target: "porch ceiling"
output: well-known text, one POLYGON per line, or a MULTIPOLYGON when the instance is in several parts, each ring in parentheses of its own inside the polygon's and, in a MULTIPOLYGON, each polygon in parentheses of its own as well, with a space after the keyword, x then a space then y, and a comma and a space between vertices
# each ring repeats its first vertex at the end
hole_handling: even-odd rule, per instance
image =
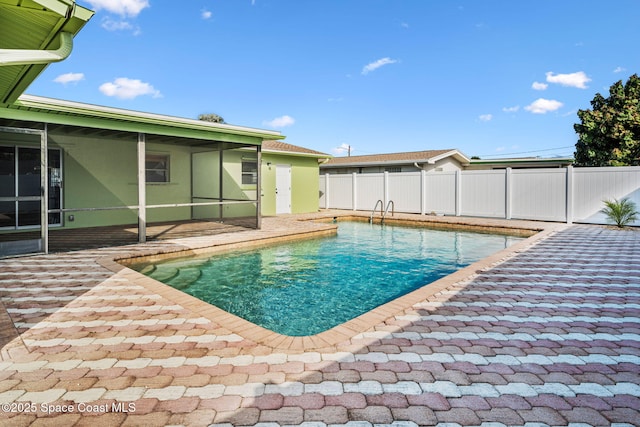
MULTIPOLYGON (((0 47, 3 51, 1 59, 12 56, 10 49, 22 49, 38 51, 58 49, 61 43, 59 35, 64 32, 75 36, 92 16, 93 12, 81 6, 76 5, 73 0, 0 0, 0 47)), ((42 71, 46 68, 47 64, 36 64, 2 65, 3 61, 0 61, 0 107, 6 106, 15 101, 42 71)))

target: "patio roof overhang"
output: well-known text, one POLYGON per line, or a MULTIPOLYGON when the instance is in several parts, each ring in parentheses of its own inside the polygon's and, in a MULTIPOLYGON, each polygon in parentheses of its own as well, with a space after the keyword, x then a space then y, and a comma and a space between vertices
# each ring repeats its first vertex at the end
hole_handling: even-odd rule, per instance
POLYGON ((14 102, 50 63, 62 60, 70 54, 72 46, 72 37, 76 35, 93 15, 92 11, 76 4, 73 0, 0 0, 0 107, 7 106, 14 102))
POLYGON ((149 135, 157 135, 166 137, 196 140, 229 142, 250 145, 260 145, 263 140, 274 140, 286 138, 279 132, 203 121, 151 113, 141 112, 54 99, 29 95, 21 95, 12 105, 0 110, 0 118, 19 121, 47 123, 51 125, 71 126, 100 131, 108 131, 142 133, 149 135))

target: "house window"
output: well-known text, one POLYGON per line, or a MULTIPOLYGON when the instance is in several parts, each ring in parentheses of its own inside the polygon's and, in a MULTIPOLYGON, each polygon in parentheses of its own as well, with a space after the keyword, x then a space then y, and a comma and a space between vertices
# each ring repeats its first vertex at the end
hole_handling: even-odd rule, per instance
POLYGON ((400 167, 388 167, 384 169, 386 170, 384 171, 392 173, 398 173, 402 171, 402 168, 400 167))
POLYGON ((145 159, 146 179, 146 183, 169 183, 169 163, 170 157, 169 155, 147 154, 145 159))
POLYGON ((257 160, 247 159, 249 160, 242 160, 242 185, 257 185, 257 176, 258 178, 257 169, 257 160))

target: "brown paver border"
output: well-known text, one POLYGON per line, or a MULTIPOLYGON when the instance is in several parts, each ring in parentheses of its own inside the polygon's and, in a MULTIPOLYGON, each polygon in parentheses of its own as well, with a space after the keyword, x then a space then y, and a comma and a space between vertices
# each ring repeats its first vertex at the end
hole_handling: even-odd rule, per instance
MULTIPOLYGON (((151 261, 182 256, 218 253, 243 248, 255 247, 295 240, 336 234, 337 226, 331 224, 318 230, 287 233, 258 239, 204 246, 189 247, 184 241, 179 242, 182 248, 150 251, 141 254, 99 258, 99 264, 129 280, 210 320, 247 339, 276 350, 292 353, 300 353, 312 350, 335 350, 336 346, 380 324, 420 302, 426 300, 453 285, 468 282, 479 272, 486 270, 524 250, 535 243, 564 228, 567 224, 551 223, 540 223, 533 226, 531 222, 511 222, 502 220, 441 217, 420 217, 399 215, 398 218, 388 219, 385 223, 449 229, 457 229, 529 236, 524 240, 444 277, 324 332, 310 336, 286 336, 264 328, 135 271, 125 266, 140 261, 151 261)), ((316 220, 367 220, 368 214, 334 212, 316 215, 302 216, 294 219, 301 221, 316 220)))

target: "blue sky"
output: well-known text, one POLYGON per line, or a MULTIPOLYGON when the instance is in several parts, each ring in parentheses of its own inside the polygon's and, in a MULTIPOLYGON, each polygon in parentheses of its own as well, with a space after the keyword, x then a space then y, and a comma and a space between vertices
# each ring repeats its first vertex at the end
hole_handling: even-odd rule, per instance
POLYGON ((284 141, 335 155, 346 155, 344 147, 351 146, 352 155, 451 148, 484 158, 533 156, 571 156, 577 138, 573 130, 577 109, 586 109, 597 91, 607 97, 610 85, 640 71, 638 44, 640 37, 640 2, 633 0, 591 1, 437 0, 76 0, 97 12, 76 38, 71 58, 50 66, 27 90, 29 94, 196 119, 202 113, 218 113, 230 124, 278 130, 288 137, 284 141))

